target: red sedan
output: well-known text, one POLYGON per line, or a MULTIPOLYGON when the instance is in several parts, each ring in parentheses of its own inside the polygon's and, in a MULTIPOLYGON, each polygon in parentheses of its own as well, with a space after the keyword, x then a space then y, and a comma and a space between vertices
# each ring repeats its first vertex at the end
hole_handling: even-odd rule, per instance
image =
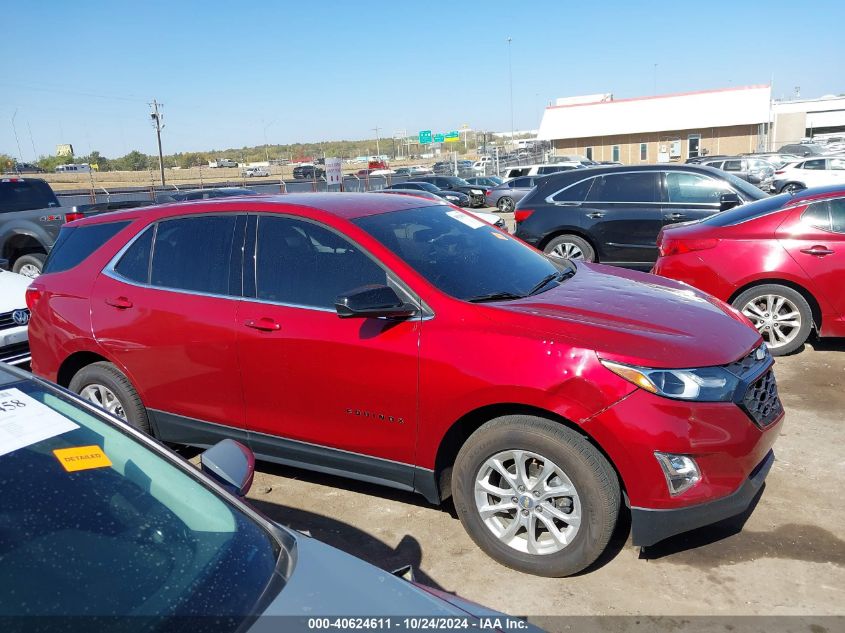
POLYGON ((814 328, 820 336, 845 336, 845 187, 840 186, 808 189, 794 195, 783 194, 738 207, 696 223, 666 227, 658 238, 659 258, 652 272, 673 279, 686 282, 731 304, 749 318, 765 339, 773 355, 788 354, 800 348, 814 328))

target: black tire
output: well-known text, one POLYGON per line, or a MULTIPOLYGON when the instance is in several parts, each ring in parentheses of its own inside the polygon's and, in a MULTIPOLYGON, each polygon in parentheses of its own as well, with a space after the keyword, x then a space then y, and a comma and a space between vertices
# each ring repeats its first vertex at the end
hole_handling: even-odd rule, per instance
POLYGON ((787 183, 781 187, 780 193, 794 193, 802 190, 806 188, 803 184, 795 182, 787 183))
POLYGON ((580 434, 559 423, 529 415, 510 415, 491 420, 473 433, 459 451, 452 473, 452 489, 455 508, 468 534, 478 546, 499 563, 526 573, 550 577, 560 577, 575 574, 592 564, 604 551, 613 533, 620 510, 620 486, 614 470, 602 454, 580 434), (581 524, 570 543, 555 553, 536 554, 520 551, 501 541, 481 519, 475 499, 476 478, 488 459, 500 452, 509 450, 523 450, 538 454, 551 461, 564 471, 574 485, 580 500, 581 524))
POLYGON ((24 255, 19 256, 14 262, 12 270, 14 273, 24 274, 29 277, 35 277, 42 273, 46 259, 46 255, 41 253, 29 253, 24 255), (37 274, 33 275, 28 273, 34 268, 37 268, 37 274))
POLYGON ((799 292, 789 287, 778 284, 765 284, 750 288, 739 295, 732 301, 732 306, 741 311, 750 303, 759 298, 769 295, 782 298, 794 305, 799 315, 800 323, 794 337, 785 344, 778 345, 771 342, 774 335, 765 330, 762 324, 755 323, 767 344, 772 356, 783 356, 794 352, 803 346, 813 329, 813 319, 811 307, 803 295, 799 292))
POLYGON ((595 251, 591 244, 579 236, 570 234, 556 236, 545 245, 544 251, 547 255, 560 257, 562 255, 553 255, 556 249, 565 249, 571 246, 581 252, 582 256, 572 258, 594 263, 597 259, 595 251))
POLYGON ((496 206, 500 212, 505 213, 509 213, 514 211, 515 206, 514 202, 511 198, 507 196, 503 196, 497 201, 496 206))
POLYGON ((148 434, 152 435, 148 414, 137 392, 127 377, 112 363, 102 361, 88 365, 77 372, 70 382, 69 389, 78 394, 82 392, 85 387, 95 384, 102 385, 113 392, 122 405, 126 420, 130 425, 148 434))

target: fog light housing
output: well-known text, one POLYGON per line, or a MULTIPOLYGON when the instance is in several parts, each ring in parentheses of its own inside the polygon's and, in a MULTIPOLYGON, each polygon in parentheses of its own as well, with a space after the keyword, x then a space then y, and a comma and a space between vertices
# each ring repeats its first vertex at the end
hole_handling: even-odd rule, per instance
POLYGON ((671 496, 676 496, 681 494, 695 485, 700 481, 701 477, 700 471, 694 459, 691 457, 684 455, 655 452, 654 454, 662 469, 667 482, 667 485, 671 496))

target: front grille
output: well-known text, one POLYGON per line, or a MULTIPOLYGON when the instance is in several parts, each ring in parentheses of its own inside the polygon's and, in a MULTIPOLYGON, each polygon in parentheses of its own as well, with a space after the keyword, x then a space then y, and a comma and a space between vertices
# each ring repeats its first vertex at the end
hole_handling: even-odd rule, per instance
POLYGON ((23 342, 7 346, 0 348, 0 362, 5 362, 10 364, 14 364, 29 359, 30 355, 30 350, 28 341, 23 342))
POLYGON ((740 378, 754 372, 759 366, 767 364, 770 358, 770 355, 766 346, 763 343, 760 347, 756 348, 746 356, 739 360, 724 366, 729 371, 740 378), (758 350, 762 349, 764 356, 760 359, 757 358, 758 350))
POLYGON ((783 409, 778 394, 777 387, 773 370, 770 368, 749 386, 742 401, 742 407, 746 412, 759 427, 765 428, 772 424, 779 416, 783 409))
MULTIPOLYGON (((0 329, 5 329, 15 327, 19 327, 19 324, 15 323, 12 316, 14 311, 9 311, 11 312, 0 313, 0 329)), ((28 314, 26 315, 30 314, 28 310, 23 310, 28 314)))

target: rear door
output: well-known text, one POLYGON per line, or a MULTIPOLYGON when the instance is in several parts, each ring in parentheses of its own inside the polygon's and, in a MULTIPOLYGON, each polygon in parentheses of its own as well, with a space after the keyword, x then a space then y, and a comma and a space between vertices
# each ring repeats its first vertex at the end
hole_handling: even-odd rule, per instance
POLYGON ((237 302, 241 293, 241 252, 245 215, 217 214, 166 219, 150 226, 137 236, 97 278, 91 293, 91 317, 94 336, 110 358, 124 368, 138 391, 145 406, 153 411, 161 439, 176 442, 210 443, 216 440, 200 422, 211 422, 229 427, 243 427, 244 411, 237 357, 235 319, 237 302))
POLYGON ((806 210, 790 218, 791 224, 784 223, 778 231, 782 244, 790 254, 806 273, 817 292, 823 296, 841 318, 845 315, 845 234, 845 198, 820 201, 809 205, 806 210))
POLYGON ((657 256, 656 238, 663 225, 663 211, 660 192, 660 172, 656 171, 612 172, 596 178, 581 208, 584 225, 599 251, 600 261, 613 264, 638 266, 653 264, 657 256))

